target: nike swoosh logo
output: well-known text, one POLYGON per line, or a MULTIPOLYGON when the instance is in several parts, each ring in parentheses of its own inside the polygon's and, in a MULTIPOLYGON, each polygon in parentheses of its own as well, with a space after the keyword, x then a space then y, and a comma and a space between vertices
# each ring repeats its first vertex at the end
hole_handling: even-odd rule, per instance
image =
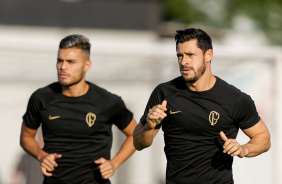
POLYGON ((170 114, 174 114, 182 112, 180 111, 176 111, 174 112, 170 110, 170 114))
POLYGON ((49 120, 52 120, 60 118, 60 116, 53 116, 53 118, 50 114, 49 116, 49 120))

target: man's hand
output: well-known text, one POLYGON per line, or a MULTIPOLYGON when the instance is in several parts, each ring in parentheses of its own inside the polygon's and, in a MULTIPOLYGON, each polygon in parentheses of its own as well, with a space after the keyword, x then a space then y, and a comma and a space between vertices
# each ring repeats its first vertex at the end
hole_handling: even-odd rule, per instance
POLYGON ((161 104, 154 106, 151 110, 150 108, 148 115, 147 113, 147 117, 146 122, 149 129, 154 129, 157 125, 161 123, 162 121, 167 115, 165 112, 167 110, 166 105, 167 107, 167 102, 165 99, 161 104))
POLYGON ((247 149, 246 149, 242 146, 234 139, 228 139, 224 133, 225 132, 221 131, 220 134, 221 137, 225 142, 223 146, 223 152, 228 154, 232 156, 232 157, 237 156, 241 158, 245 157, 248 153, 249 153, 247 149))
POLYGON ((100 164, 98 168, 99 168, 101 175, 103 179, 107 179, 112 176, 114 175, 114 170, 115 172, 114 166, 110 160, 106 160, 105 158, 101 158, 97 160, 95 160, 95 164, 100 164))
POLYGON ((44 156, 41 160, 40 163, 41 161, 41 167, 42 173, 46 176, 52 176, 52 173, 49 172, 51 172, 59 165, 54 161, 57 159, 61 158, 62 156, 61 154, 53 153, 54 154, 49 154, 44 156))

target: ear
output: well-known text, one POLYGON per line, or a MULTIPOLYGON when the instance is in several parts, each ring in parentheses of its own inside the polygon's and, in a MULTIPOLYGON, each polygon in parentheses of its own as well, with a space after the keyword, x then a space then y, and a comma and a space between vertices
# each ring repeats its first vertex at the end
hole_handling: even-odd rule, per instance
POLYGON ((205 54, 205 62, 210 62, 212 60, 213 54, 213 50, 212 49, 208 49, 205 54))
POLYGON ((92 63, 90 60, 88 60, 85 62, 84 71, 84 72, 88 72, 86 71, 90 70, 92 63))

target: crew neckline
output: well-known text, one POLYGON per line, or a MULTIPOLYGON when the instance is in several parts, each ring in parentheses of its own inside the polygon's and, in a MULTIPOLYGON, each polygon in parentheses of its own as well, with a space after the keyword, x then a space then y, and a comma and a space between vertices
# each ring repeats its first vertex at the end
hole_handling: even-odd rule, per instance
POLYGON ((186 86, 187 91, 186 89, 186 91, 192 94, 206 94, 212 92, 218 84, 219 83, 219 79, 216 75, 215 78, 216 76, 216 80, 214 84, 210 89, 203 91, 195 91, 191 90, 186 86))
POLYGON ((90 84, 87 80, 86 83, 88 83, 89 87, 89 88, 86 93, 80 96, 73 97, 71 96, 67 96, 62 93, 62 88, 61 91, 61 96, 65 97, 63 98, 74 99, 78 99, 82 98, 87 97, 92 89, 92 87, 91 82, 90 84))

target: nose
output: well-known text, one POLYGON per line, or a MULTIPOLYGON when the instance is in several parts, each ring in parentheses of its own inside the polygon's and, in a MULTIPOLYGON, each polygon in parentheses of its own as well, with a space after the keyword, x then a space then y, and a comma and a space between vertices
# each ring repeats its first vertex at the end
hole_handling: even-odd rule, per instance
POLYGON ((63 71, 61 70, 66 70, 67 68, 67 62, 65 61, 62 61, 58 62, 58 67, 57 65, 58 69, 58 70, 63 71))
POLYGON ((179 62, 181 66, 182 64, 184 66, 189 64, 189 57, 188 57, 184 55, 179 62))

